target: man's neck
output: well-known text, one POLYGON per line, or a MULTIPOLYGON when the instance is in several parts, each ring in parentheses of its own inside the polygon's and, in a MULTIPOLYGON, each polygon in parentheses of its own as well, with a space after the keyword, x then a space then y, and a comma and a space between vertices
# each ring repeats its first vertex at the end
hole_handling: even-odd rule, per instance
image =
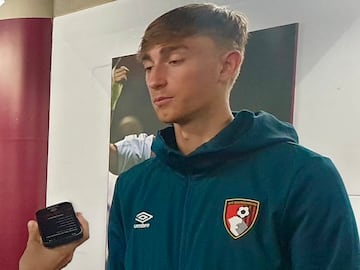
POLYGON ((205 119, 198 119, 190 122, 184 125, 174 124, 175 134, 177 145, 179 150, 185 155, 189 154, 195 150, 200 146, 205 143, 209 141, 214 137, 231 122, 234 117, 229 109, 229 112, 218 114, 212 115, 210 118, 209 116, 205 119))

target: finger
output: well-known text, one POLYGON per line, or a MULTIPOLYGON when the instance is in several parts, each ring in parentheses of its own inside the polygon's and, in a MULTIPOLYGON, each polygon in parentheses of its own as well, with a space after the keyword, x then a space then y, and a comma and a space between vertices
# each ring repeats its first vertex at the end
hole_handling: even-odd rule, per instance
POLYGON ((127 78, 126 74, 124 74, 120 76, 115 76, 115 78, 114 78, 116 82, 120 82, 124 80, 127 80, 127 78))
POLYGON ((117 69, 114 71, 114 75, 119 74, 127 74, 129 71, 127 68, 125 69, 117 69))
POLYGON ((128 70, 130 69, 125 66, 119 66, 121 67, 117 67, 116 66, 115 71, 120 71, 118 70, 123 71, 130 71, 128 70))
POLYGON ((40 242, 40 234, 38 225, 36 221, 32 220, 30 220, 27 225, 28 229, 28 241, 33 241, 40 242))
POLYGON ((82 227, 83 231, 83 236, 81 242, 81 243, 89 239, 89 226, 88 221, 84 218, 82 214, 78 212, 79 213, 76 213, 78 219, 82 227))
POLYGON ((122 70, 129 71, 129 69, 125 66, 121 66, 120 69, 122 70))
POLYGON ((117 70, 114 74, 115 77, 121 75, 126 75, 128 71, 124 70, 117 70))

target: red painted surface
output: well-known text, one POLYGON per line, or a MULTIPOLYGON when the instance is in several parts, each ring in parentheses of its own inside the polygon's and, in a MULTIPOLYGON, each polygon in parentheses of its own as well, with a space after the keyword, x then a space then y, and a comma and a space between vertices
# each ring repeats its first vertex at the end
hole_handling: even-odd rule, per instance
POLYGON ((47 158, 48 136, 51 54, 52 32, 52 19, 36 18, 29 19, 18 19, 0 20, 0 203, 1 230, 0 237, 0 269, 13 270, 18 269, 18 260, 26 244, 27 234, 26 224, 29 219, 34 218, 35 211, 45 206, 46 192, 47 158))

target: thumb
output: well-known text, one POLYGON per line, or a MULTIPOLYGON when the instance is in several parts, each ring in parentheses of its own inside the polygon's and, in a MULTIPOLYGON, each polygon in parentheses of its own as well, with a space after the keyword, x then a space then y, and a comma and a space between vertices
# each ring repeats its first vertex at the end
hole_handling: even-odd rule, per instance
POLYGON ((33 241, 40 242, 40 234, 38 225, 36 221, 32 220, 30 220, 27 225, 28 229, 28 241, 33 241))

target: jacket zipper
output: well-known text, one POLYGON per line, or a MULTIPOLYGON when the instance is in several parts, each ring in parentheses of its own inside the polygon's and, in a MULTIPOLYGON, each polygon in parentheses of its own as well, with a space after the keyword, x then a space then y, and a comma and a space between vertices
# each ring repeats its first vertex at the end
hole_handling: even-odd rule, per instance
POLYGON ((187 207, 189 195, 190 191, 191 179, 188 175, 186 178, 186 186, 184 199, 183 208, 181 230, 179 250, 178 267, 179 270, 183 270, 185 261, 184 258, 185 254, 184 242, 186 238, 186 230, 185 230, 187 218, 187 211, 188 207, 187 207))

